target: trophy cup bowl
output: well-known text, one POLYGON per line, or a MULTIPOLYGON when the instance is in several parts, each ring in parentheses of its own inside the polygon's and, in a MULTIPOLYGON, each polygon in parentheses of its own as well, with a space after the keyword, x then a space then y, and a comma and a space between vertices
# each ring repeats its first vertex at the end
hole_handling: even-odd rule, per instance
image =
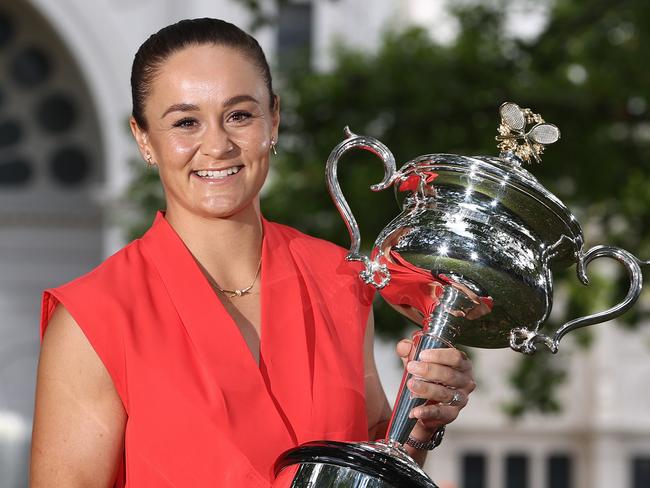
MULTIPOLYGON (((613 319, 631 308, 640 295, 642 284, 641 266, 647 264, 620 247, 601 246, 583 250, 584 237, 580 225, 568 208, 521 165, 532 160, 538 162, 545 146, 559 140, 560 130, 529 110, 507 101, 500 108, 501 123, 496 137, 501 151, 500 157, 433 154, 416 157, 396 170, 394 157, 386 146, 374 138, 355 135, 346 126, 346 138, 334 148, 327 162, 327 187, 351 235, 351 249, 346 259, 364 263, 360 278, 370 286, 374 286, 389 305, 422 328, 414 334, 411 358, 418 360, 421 350, 462 345, 486 348, 511 348, 521 353, 532 354, 540 342, 556 353, 561 338, 571 330, 613 319), (360 253, 359 227, 341 191, 337 176, 338 159, 352 149, 367 150, 384 161, 384 181, 370 187, 375 192, 392 187, 402 199, 402 211, 379 233, 369 257, 360 253), (620 303, 604 311, 569 321, 548 336, 540 331, 553 306, 553 272, 576 264, 577 278, 588 286, 587 269, 590 262, 600 257, 614 258, 626 268, 630 285, 626 296, 620 303)), ((276 487, 357 487, 396 488, 400 487, 435 488, 434 484, 402 448, 417 420, 409 417, 409 412, 426 400, 412 397, 405 385, 412 375, 405 370, 385 439, 376 442, 350 443, 323 441, 304 444, 283 454, 276 463, 276 487)))

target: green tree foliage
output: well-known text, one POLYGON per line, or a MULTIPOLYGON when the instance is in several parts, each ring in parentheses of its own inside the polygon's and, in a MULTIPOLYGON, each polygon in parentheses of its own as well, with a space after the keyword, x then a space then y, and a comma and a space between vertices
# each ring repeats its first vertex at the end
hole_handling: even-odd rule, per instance
MULTIPOLYGON (((274 177, 264 201, 266 215, 348 247, 349 241, 347 232, 326 191, 323 176, 325 159, 342 137, 342 128, 347 124, 357 133, 374 136, 386 143, 400 163, 425 153, 497 154, 494 139, 500 102, 510 100, 535 110, 562 129, 563 139, 546 151, 544 162, 529 169, 571 208, 587 228, 587 244, 605 243, 622 246, 644 256, 650 256, 650 191, 650 147, 650 126, 646 105, 650 95, 650 73, 644 61, 649 44, 650 4, 642 1, 586 2, 556 1, 542 35, 529 42, 508 37, 504 24, 507 9, 520 2, 502 2, 491 7, 478 5, 455 9, 460 34, 451 45, 437 45, 426 32, 417 29, 388 33, 375 53, 365 53, 340 47, 332 70, 324 74, 303 67, 286 74, 282 88, 284 122, 280 140, 281 154, 274 162, 274 177)), ((367 188, 382 178, 381 162, 362 152, 344 156, 339 166, 339 180, 361 227, 366 248, 397 211, 392 191, 374 194, 367 188)), ((524 357, 510 379, 519 395, 506 407, 511 414, 520 415, 531 409, 552 413, 560 407, 553 390, 564 378, 560 362, 547 359, 547 351, 540 351, 534 359, 524 357)), ((568 294, 567 306, 546 326, 552 331, 567 319, 591 313, 623 297, 624 275, 619 286, 606 286, 612 279, 599 277, 597 264, 591 272, 592 284, 588 289, 577 281, 574 268, 556 277, 559 292, 568 294)), ((377 311, 377 328, 381 333, 400 334, 405 324, 385 305, 377 311)), ((578 344, 589 344, 590 334, 586 331, 576 335, 578 344)), ((628 315, 636 321, 641 318, 638 312, 628 315)))
MULTIPOLYGON (((587 228, 587 245, 602 243, 622 246, 641 256, 650 256, 650 126, 647 103, 650 98, 650 73, 646 61, 650 40, 650 2, 643 0, 598 1, 558 0, 553 3, 547 24, 538 37, 526 41, 510 37, 504 24, 508 9, 522 1, 468 4, 453 3, 460 30, 452 44, 437 45, 424 30, 414 29, 387 33, 375 53, 366 53, 343 47, 338 48, 333 69, 323 74, 303 65, 281 75, 282 123, 278 156, 273 158, 272 178, 266 188, 263 206, 266 216, 348 247, 348 234, 327 193, 324 178, 325 160, 334 146, 343 139, 343 127, 348 124, 354 132, 379 138, 393 151, 399 164, 426 153, 496 154, 495 136, 500 102, 508 100, 533 109, 562 130, 562 140, 546 150, 543 163, 529 168, 541 182, 567 204, 587 228)), ((340 162, 339 181, 360 225, 366 249, 398 210, 391 190, 374 194, 367 188, 382 178, 381 162, 363 151, 345 156, 340 162)), ((534 359, 524 358, 510 379, 519 395, 507 406, 510 413, 518 416, 533 408, 548 413, 559 409, 553 388, 565 378, 559 362, 550 360, 543 350, 534 359)), ((625 279, 600 278, 593 267, 591 288, 578 284, 574 268, 556 276, 556 293, 566 294, 566 309, 554 314, 547 330, 553 330, 568 319, 589 313, 624 296, 625 279)), ((376 312, 378 332, 394 336, 404 334, 404 321, 382 304, 376 312)), ((627 319, 636 323, 648 314, 639 308, 627 319)), ((578 344, 589 344, 589 332, 578 334, 578 344)))

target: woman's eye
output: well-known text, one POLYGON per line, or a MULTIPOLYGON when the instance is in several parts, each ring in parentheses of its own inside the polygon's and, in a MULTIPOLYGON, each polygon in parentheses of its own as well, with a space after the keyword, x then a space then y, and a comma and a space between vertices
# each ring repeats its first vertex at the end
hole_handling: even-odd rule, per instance
POLYGON ((252 114, 250 112, 242 111, 238 111, 229 115, 228 120, 229 122, 240 123, 244 122, 251 118, 252 114))
POLYGON ((184 118, 177 121, 173 124, 173 127, 188 128, 194 127, 197 123, 196 119, 190 118, 184 118))

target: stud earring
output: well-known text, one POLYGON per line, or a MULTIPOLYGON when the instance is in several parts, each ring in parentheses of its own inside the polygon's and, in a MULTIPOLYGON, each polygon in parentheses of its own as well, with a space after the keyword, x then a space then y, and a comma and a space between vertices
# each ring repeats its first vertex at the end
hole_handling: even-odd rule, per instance
POLYGON ((275 139, 276 138, 271 138, 270 144, 271 148, 272 151, 274 155, 277 155, 276 145, 277 143, 275 139))
POLYGON ((155 163, 153 161, 151 154, 147 154, 146 158, 147 164, 150 167, 155 165, 155 163))

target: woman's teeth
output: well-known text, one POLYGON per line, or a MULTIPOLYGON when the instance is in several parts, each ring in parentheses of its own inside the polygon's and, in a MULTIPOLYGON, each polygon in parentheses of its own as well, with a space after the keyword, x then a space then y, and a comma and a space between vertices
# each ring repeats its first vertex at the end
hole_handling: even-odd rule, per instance
POLYGON ((221 170, 200 170, 195 172, 199 177, 208 178, 224 178, 233 174, 235 174, 240 170, 241 166, 236 166, 221 170))

